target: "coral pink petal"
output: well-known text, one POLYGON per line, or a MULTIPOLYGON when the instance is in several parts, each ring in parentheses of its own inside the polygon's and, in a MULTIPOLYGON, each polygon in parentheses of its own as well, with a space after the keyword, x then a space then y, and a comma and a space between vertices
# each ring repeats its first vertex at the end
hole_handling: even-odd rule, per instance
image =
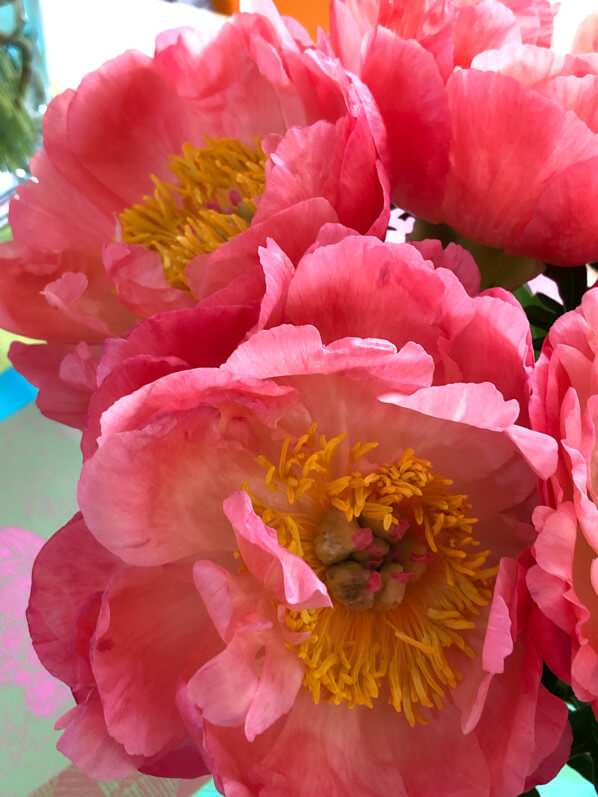
POLYGON ((103 255, 104 264, 108 275, 115 285, 117 294, 122 303, 138 316, 145 317, 169 310, 183 309, 194 306, 196 302, 189 294, 168 284, 164 275, 162 262, 158 254, 141 246, 128 246, 123 243, 114 243, 106 246, 103 255))
POLYGON ((590 203, 583 204, 577 197, 592 195, 591 186, 598 178, 598 140, 582 122, 549 100, 502 75, 468 70, 456 72, 447 84, 453 129, 453 146, 451 152, 451 172, 447 182, 444 207, 446 221, 466 237, 512 252, 531 255, 561 265, 583 263, 590 257, 591 241, 596 239, 596 215, 590 203), (563 227, 563 202, 566 197, 568 223, 563 227), (481 127, 476 121, 483 117, 486 123, 481 127), (519 123, 523 114, 527 120, 525 126, 519 123), (575 192, 570 192, 575 181, 575 192))
POLYGON ((504 4, 510 8, 514 13, 521 31, 522 41, 525 43, 534 44, 544 48, 550 47, 553 34, 554 18, 558 10, 559 5, 548 0, 504 0, 504 4))
POLYGON ((498 390, 490 382, 481 384, 452 384, 432 387, 420 390, 416 394, 399 399, 389 394, 381 398, 385 401, 400 405, 437 418, 464 423, 484 429, 504 429, 512 425, 517 418, 519 410, 515 401, 505 402, 498 390))
POLYGON ((560 54, 548 49, 526 45, 519 45, 511 44, 500 49, 483 52, 477 56, 472 64, 473 68, 497 73, 514 78, 520 84, 541 92, 549 91, 552 80, 561 76, 572 76, 581 77, 595 72, 596 63, 592 64, 592 59, 587 57, 579 57, 567 54, 560 54))
POLYGON ((86 196, 92 196, 109 214, 137 203, 153 189, 151 174, 165 180, 170 174, 167 168, 169 155, 178 155, 185 140, 199 147, 203 142, 201 117, 194 105, 184 100, 162 76, 152 60, 139 52, 129 51, 86 76, 61 117, 51 116, 44 126, 44 141, 49 157, 61 175, 86 196))
POLYGON ((274 240, 268 239, 266 247, 259 250, 260 262, 263 270, 265 283, 265 292, 260 307, 260 314, 257 326, 258 330, 268 326, 276 326, 283 321, 288 288, 295 273, 294 265, 274 240))
POLYGON ((124 339, 107 340, 103 345, 101 362, 98 369, 99 383, 117 365, 129 358, 150 355, 163 358, 174 357, 187 363, 189 367, 216 367, 226 360, 257 319, 257 308, 234 306, 235 307, 198 308, 159 314, 145 320, 129 331, 124 339))
POLYGON ((87 701, 74 707, 57 722, 56 728, 64 731, 57 745, 58 750, 66 756, 83 772, 90 778, 101 780, 125 778, 138 768, 143 759, 138 756, 129 756, 121 745, 109 736, 105 724, 102 705, 97 695, 91 695, 87 701))
MULTIPOLYGON (((25 241, 35 241, 37 247, 52 250, 58 250, 72 247, 89 252, 97 250, 114 235, 114 219, 110 210, 102 211, 94 203, 95 195, 83 195, 67 180, 56 171, 44 149, 32 158, 30 168, 35 179, 18 188, 17 198, 10 203, 9 214, 11 230, 16 240, 25 241)), ((55 105, 69 101, 71 93, 67 92, 53 100, 45 116, 46 126, 55 105)))
MULTIPOLYGON (((288 208, 284 208, 261 223, 254 222, 249 229, 235 236, 209 256, 201 255, 189 262, 185 273, 192 293, 199 300, 225 288, 236 279, 259 267, 258 248, 266 245, 268 238, 272 238, 295 264, 314 242, 320 229, 324 224, 338 221, 337 213, 324 197, 313 197, 288 208)), ((259 279, 250 292, 244 283, 242 296, 227 295, 227 304, 244 304, 261 299, 264 290, 263 275, 258 271, 259 279)))
POLYGON ((481 275, 478 267, 472 255, 464 248, 451 242, 444 249, 440 240, 426 239, 422 241, 411 241, 410 245, 417 249, 426 260, 430 260, 436 268, 444 268, 453 272, 459 279, 465 289, 470 296, 477 296, 480 291, 481 275))
POLYGON ((473 305, 474 312, 468 323, 456 334, 451 336, 442 346, 442 355, 449 359, 445 366, 449 377, 451 364, 456 370, 455 377, 468 382, 493 382, 505 398, 518 400, 520 408, 519 423, 526 424, 530 389, 530 378, 534 360, 533 350, 528 321, 518 302, 512 302, 512 296, 506 292, 500 291, 500 295, 478 297, 473 305))
POLYGON ((294 650, 288 648, 278 640, 274 643, 266 646, 265 657, 257 689, 254 698, 246 716, 244 728, 247 739, 251 742, 271 726, 282 716, 292 709, 298 692, 301 687, 304 674, 304 666, 294 650))
POLYGON ((365 4, 361 2, 360 15, 353 15, 344 1, 340 0, 333 0, 330 4, 330 40, 333 50, 346 68, 355 74, 359 74, 361 67, 361 48, 362 38, 367 29, 363 24, 360 28, 359 21, 364 21, 367 15, 370 19, 370 25, 376 25, 376 17, 373 7, 376 3, 370 1, 371 12, 368 16, 365 4))
POLYGON ((223 26, 217 37, 203 48, 197 32, 190 30, 180 31, 176 41, 158 49, 156 53, 156 65, 177 87, 182 94, 194 100, 194 105, 203 112, 204 124, 211 136, 230 136, 244 140, 274 132, 283 133, 287 125, 306 123, 305 112, 272 44, 275 38, 271 25, 264 17, 238 17, 223 26))
POLYGON ((240 402, 236 414, 232 415, 225 409, 219 430, 227 440, 235 426, 238 442, 256 440, 248 415, 260 415, 270 419, 280 413, 281 409, 293 401, 292 388, 252 377, 242 378, 230 373, 229 369, 198 368, 168 374, 160 379, 118 399, 105 411, 100 421, 102 435, 98 440, 99 445, 116 433, 149 427, 152 423, 160 430, 169 418, 172 422, 186 413, 195 412, 217 413, 220 418, 220 411, 213 408, 222 403, 232 401, 240 402), (250 402, 250 408, 242 406, 248 398, 250 402))
POLYGON ((324 197, 335 210, 341 223, 358 231, 384 237, 388 221, 388 188, 386 174, 379 172, 377 165, 379 158, 371 133, 365 119, 347 116, 334 124, 319 122, 305 129, 293 128, 288 131, 270 158, 272 165, 267 171, 266 189, 261 198, 254 223, 263 221, 288 206, 319 196, 324 197))
POLYGON ((223 641, 228 644, 237 632, 256 627, 271 627, 274 614, 271 604, 271 598, 256 579, 248 573, 233 573, 215 562, 201 560, 194 563, 193 570, 195 585, 204 602, 210 618, 223 641))
POLYGON ((167 567, 144 569, 125 569, 110 585, 104 595, 92 647, 91 662, 109 732, 132 755, 152 756, 180 742, 186 733, 175 705, 175 690, 179 678, 189 677, 201 664, 220 650, 220 642, 207 621, 207 613, 193 583, 190 564, 167 567))
POLYGON ((246 738, 251 742, 291 709, 303 678, 303 665, 293 650, 288 650, 273 631, 269 634, 236 635, 222 653, 211 660, 190 680, 188 687, 188 697, 199 706, 205 719, 222 726, 233 726, 243 724, 246 738), (263 664, 259 670, 255 660, 260 651, 264 651, 263 664))
MULTIPOLYGON (((533 217, 514 246, 524 252, 533 250, 537 256, 556 265, 577 265, 593 260, 596 256, 596 241, 598 234, 598 215, 592 202, 584 201, 582 197, 593 197, 595 188, 598 183, 598 140, 594 134, 593 157, 585 157, 556 176, 546 187, 536 205, 533 217), (563 207, 566 207, 567 224, 562 227, 563 207), (561 224, 561 235, 554 227, 561 224)), ((561 135, 573 145, 574 136, 567 137, 568 130, 563 129, 561 135)), ((584 124, 573 117, 576 124, 584 124)), ((590 146, 585 154, 590 155, 590 146)), ((568 114, 567 119, 573 118, 568 114)))
POLYGON ((90 350, 84 342, 77 345, 56 343, 38 344, 34 345, 15 342, 11 345, 9 357, 15 367, 26 379, 39 388, 36 403, 42 414, 51 419, 72 427, 83 429, 91 396, 96 385, 95 377, 99 354, 97 350, 90 350))
POLYGON ((47 541, 37 557, 33 569, 32 586, 27 615, 31 637, 38 656, 49 672, 74 687, 77 681, 77 660, 73 655, 72 642, 79 616, 95 595, 103 590, 108 582, 122 567, 122 563, 99 544, 86 528, 79 513, 47 541))
POLYGON ((391 194, 395 204, 431 221, 441 221, 440 204, 442 200, 448 168, 449 146, 449 114, 444 84, 432 55, 416 42, 403 40, 385 28, 380 27, 364 41, 365 52, 361 76, 374 96, 388 130, 389 143, 393 158, 390 168, 391 178, 391 194))
POLYGON ((497 0, 481 0, 481 2, 462 6, 458 11, 453 32, 454 52, 454 65, 460 67, 468 67, 477 53, 487 50, 494 50, 512 42, 521 44, 521 36, 515 16, 508 6, 497 0))
POLYGON ((439 359, 438 338, 452 338, 467 325, 475 307, 455 277, 444 270, 434 272, 415 247, 408 244, 384 244, 372 238, 348 236, 335 246, 322 246, 301 260, 296 275, 289 288, 286 313, 288 320, 295 324, 313 324, 318 328, 325 343, 346 335, 383 338, 391 341, 399 348, 409 341, 421 344, 435 359, 439 359), (381 304, 380 299, 382 291, 386 300, 381 304))
POLYGON ((276 599, 280 603, 300 611, 304 609, 331 606, 331 602, 325 586, 310 567, 299 557, 291 553, 278 543, 275 531, 263 523, 253 510, 250 497, 244 492, 240 491, 227 498, 224 503, 224 510, 234 529, 243 561, 253 574, 276 599))
POLYGON ((254 453, 239 446, 231 458, 231 441, 221 440, 218 433, 219 411, 205 407, 166 422, 167 434, 157 434, 160 427, 117 434, 109 438, 84 465, 79 487, 79 501, 89 527, 100 542, 128 563, 145 566, 164 563, 194 554, 201 550, 233 550, 235 543, 231 528, 222 511, 222 500, 258 470, 254 453), (179 456, 183 446, 186 456, 179 456))
MULTIPOLYGON (((481 521, 492 518, 509 507, 515 507, 535 495, 536 477, 517 446, 510 440, 512 427, 491 429, 470 425, 468 419, 469 413, 472 422, 476 415, 483 426, 491 420, 490 416, 480 417, 480 400, 497 402, 499 396, 487 385, 463 384, 449 387, 444 401, 443 388, 432 388, 415 394, 415 401, 411 402, 410 398, 384 397, 396 407, 405 403, 419 405, 417 412, 405 409, 385 421, 387 429, 392 428, 392 436, 395 446, 414 448, 418 455, 433 462, 434 470, 453 480, 455 490, 467 494, 475 515, 481 521), (442 416, 452 407, 461 420, 457 423, 449 419, 443 420, 435 414, 443 407, 442 416), (426 410, 426 393, 432 402, 426 410), (476 469, 472 472, 469 463, 476 461, 476 469)), ((542 441, 547 452, 542 449, 536 463, 537 467, 544 467, 546 460, 554 467, 554 443, 547 438, 542 441)), ((506 416, 499 400, 495 407, 497 424, 512 417, 511 410, 506 416)), ((497 541, 507 531, 503 529, 497 536, 497 541)), ((356 439, 373 439, 361 435, 356 439)), ((511 540, 514 529, 508 531, 511 540)), ((385 439, 385 447, 391 442, 385 439)), ((536 456, 535 450, 529 451, 536 456)))
POLYGON ((568 751, 559 744, 566 731, 567 709, 565 705, 552 702, 550 714, 538 709, 539 695, 545 688, 540 684, 541 662, 533 646, 529 645, 524 649, 520 646, 506 661, 504 674, 492 680, 483 714, 475 730, 475 734, 488 762, 494 794, 517 794, 534 785, 527 776, 538 767, 538 756, 546 753, 547 748, 555 749, 559 746, 560 762, 556 763, 557 768, 565 763, 568 751), (504 709, 507 704, 510 708, 506 715, 504 709))
POLYGON ((324 348, 318 331, 312 326, 294 326, 285 324, 256 334, 236 351, 227 362, 225 368, 239 374, 246 373, 258 378, 304 374, 331 374, 343 371, 350 373, 357 379, 372 380, 372 388, 382 392, 393 388, 408 395, 419 388, 430 384, 433 371, 433 359, 417 344, 407 342, 398 353, 392 343, 379 339, 343 338, 324 348))
POLYGON ((572 743, 572 730, 568 718, 567 708, 560 699, 541 686, 538 693, 538 700, 536 710, 536 745, 530 768, 537 763, 537 768, 527 777, 524 789, 529 789, 534 786, 548 783, 555 778, 569 757, 572 743))
POLYGON ((394 710, 382 701, 377 702, 374 709, 358 707, 351 710, 322 702, 317 706, 305 691, 300 691, 292 710, 250 745, 239 730, 205 723, 205 744, 227 793, 248 795, 260 787, 266 793, 295 793, 298 781, 308 794, 332 794, 345 797, 359 793, 370 793, 374 782, 379 793, 396 795, 446 793, 474 797, 489 792, 488 768, 474 736, 467 739, 468 766, 439 766, 439 757, 449 762, 458 761, 463 749, 463 738, 452 731, 456 717, 456 710, 448 704, 430 725, 410 728, 394 710), (289 750, 302 750, 302 757, 289 756, 289 750), (306 770, 304 764, 307 758, 311 766, 306 770), (348 743, 352 753, 347 755, 348 743))
POLYGON ((543 92, 545 96, 555 100, 564 109, 573 111, 579 119, 583 121, 592 132, 598 135, 598 108, 595 99, 598 92, 598 75, 587 75, 582 77, 568 76, 559 76, 552 80, 543 92))
POLYGON ((235 726, 243 723, 257 691, 259 678, 255 664, 256 653, 263 646, 248 635, 241 634, 234 637, 223 651, 208 661, 189 681, 187 689, 188 697, 199 706, 206 719, 225 726, 235 726))
POLYGON ((486 672, 499 673, 504 672, 504 662, 513 651, 514 640, 517 634, 517 628, 512 628, 510 608, 513 602, 513 591, 516 585, 517 577, 517 567, 513 560, 504 558, 501 562, 496 579, 493 596, 487 623, 482 654, 482 667, 486 672))
POLYGON ((103 413, 111 407, 113 403, 122 397, 168 374, 185 369, 188 363, 175 357, 155 357, 148 355, 140 355, 124 362, 110 371, 88 402, 87 412, 84 416, 84 426, 81 445, 84 460, 88 459, 97 449, 97 442, 101 434, 101 420, 103 413))
POLYGON ((106 334, 121 334, 134 323, 135 318, 113 295, 111 285, 103 272, 101 262, 96 254, 88 254, 72 249, 56 252, 36 250, 15 242, 2 244, 0 251, 0 322, 6 329, 35 338, 44 338, 67 343, 76 343, 83 339, 91 343, 100 342, 106 334))

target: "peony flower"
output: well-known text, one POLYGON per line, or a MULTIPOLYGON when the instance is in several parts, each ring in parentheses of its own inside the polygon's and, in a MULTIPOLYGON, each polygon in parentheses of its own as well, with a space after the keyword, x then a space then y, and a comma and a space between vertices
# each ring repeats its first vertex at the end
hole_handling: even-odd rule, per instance
MULTIPOLYGON (((28 622, 41 660, 72 687, 78 705, 62 722, 61 749, 86 772, 98 750, 141 767, 193 740, 225 794, 379 794, 514 795, 552 777, 567 757, 569 738, 565 706, 540 686, 541 660, 525 627, 529 606, 517 559, 533 540, 529 511, 536 503, 536 477, 548 478, 555 465, 555 442, 518 424, 519 404, 489 380, 491 365, 509 359, 517 374, 525 373, 530 332, 517 340, 515 306, 498 295, 470 296, 454 273, 425 259, 413 246, 390 246, 352 236, 307 254, 285 287, 283 253, 272 244, 261 255, 268 289, 259 309, 259 324, 297 314, 297 320, 257 331, 217 367, 215 360, 184 367, 192 349, 186 323, 224 334, 234 307, 200 307, 149 318, 122 340, 106 343, 100 366, 103 378, 90 407, 79 496, 82 513, 41 551, 34 573, 28 622), (458 338, 467 329, 486 341, 488 368, 477 377, 458 338), (76 552, 61 574, 59 545, 76 552), (67 673, 60 664, 68 647, 78 652, 67 673), (168 352, 170 371, 154 372, 155 360, 168 352), (344 335, 352 313, 358 337, 344 335), (313 302, 311 320, 298 321, 313 302), (345 289, 346 308, 335 298, 345 289), (346 284, 336 286, 343 265, 346 284)), ((432 247, 438 261, 452 258, 432 247)))
POLYGON ((598 66, 594 56, 558 56, 544 47, 546 39, 522 36, 512 11, 497 2, 460 6, 447 29, 440 11, 449 7, 445 3, 413 11, 412 4, 349 4, 334 3, 330 43, 341 59, 363 79, 377 100, 389 134, 392 194, 394 202, 428 224, 415 233, 420 237, 440 237, 428 225, 444 224, 443 235, 470 248, 484 272, 484 260, 504 258, 491 266, 483 284, 518 285, 543 268, 540 261, 567 267, 598 259, 597 213, 589 197, 595 196, 598 179, 598 143, 594 101, 598 66), (469 40, 480 44, 480 51, 463 57, 456 36, 462 18, 469 40), (504 253, 531 261, 505 262, 504 253), (438 32, 428 39, 438 29, 444 38, 447 30, 452 34, 448 46, 438 32), (361 13, 365 7, 378 9, 374 15, 361 13), (496 24, 511 19, 510 28, 496 24))
POLYGON ((534 392, 530 412, 534 427, 555 437, 559 442, 559 466, 554 476, 543 484, 543 498, 547 505, 536 510, 533 519, 540 534, 534 546, 536 564, 531 568, 527 578, 532 596, 549 621, 556 625, 545 641, 547 661, 559 677, 571 684, 578 698, 593 703, 594 712, 598 715, 598 604, 596 572, 598 513, 595 476, 596 420, 596 352, 598 348, 598 289, 592 289, 584 295, 581 306, 557 320, 546 338, 534 377, 534 392))
POLYGON ((44 148, 32 161, 33 181, 21 188, 9 211, 15 241, 0 247, 0 325, 46 342, 37 347, 14 346, 13 364, 41 389, 39 404, 45 415, 81 427, 94 381, 100 344, 106 338, 119 336, 141 319, 159 312, 190 307, 206 297, 225 290, 229 304, 259 301, 265 288, 256 250, 271 236, 295 260, 312 244, 323 222, 341 223, 359 232, 384 236, 388 217, 386 178, 378 148, 384 146, 382 125, 369 92, 357 79, 347 74, 336 60, 300 45, 278 18, 238 14, 207 44, 192 30, 172 31, 159 36, 154 59, 130 51, 87 76, 76 91, 67 91, 51 102, 44 121, 44 148))

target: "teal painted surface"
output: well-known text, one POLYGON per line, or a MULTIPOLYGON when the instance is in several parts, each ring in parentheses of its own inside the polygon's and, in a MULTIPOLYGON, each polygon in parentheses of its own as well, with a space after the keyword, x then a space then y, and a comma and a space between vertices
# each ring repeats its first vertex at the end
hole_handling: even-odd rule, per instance
POLYGON ((38 391, 17 372, 12 367, 0 373, 0 421, 9 416, 35 399, 38 391))
POLYGON ((204 786, 196 793, 196 797, 207 797, 210 795, 220 795, 220 793, 215 787, 213 781, 211 781, 204 786))
POLYGON ((542 797, 590 797, 597 794, 594 787, 586 780, 574 770, 567 766, 565 766, 554 780, 543 786, 537 787, 542 797))

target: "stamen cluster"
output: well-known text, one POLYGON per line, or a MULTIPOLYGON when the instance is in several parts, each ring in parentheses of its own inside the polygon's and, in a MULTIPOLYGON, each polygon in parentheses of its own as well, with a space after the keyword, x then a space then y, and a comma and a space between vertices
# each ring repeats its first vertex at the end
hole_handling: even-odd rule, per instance
POLYGON ((304 559, 326 584, 334 607, 285 612, 285 624, 303 640, 294 646, 305 665, 304 685, 316 701, 369 706, 383 691, 394 708, 405 715, 410 724, 427 721, 420 708, 442 708, 446 687, 453 688, 461 676, 447 656, 448 649, 455 648, 471 658, 474 654, 463 634, 476 626, 472 619, 491 598, 490 584, 497 569, 484 567, 490 552, 476 550, 480 543, 471 535, 476 519, 468 516, 467 496, 448 493, 451 481, 431 472, 431 462, 417 458, 412 449, 403 450, 395 463, 379 465, 367 473, 357 470, 338 477, 344 459, 347 470, 379 444, 358 443, 345 455, 344 436, 317 438, 315 425, 295 442, 285 439, 277 466, 262 456, 257 459, 267 470, 265 481, 270 490, 284 493, 290 510, 281 512, 250 492, 256 513, 277 532, 280 543, 304 559))
POLYGON ((257 139, 253 148, 234 139, 211 139, 206 136, 206 148, 197 149, 189 143, 183 145, 181 156, 173 156, 168 167, 176 179, 176 183, 167 183, 152 175, 155 190, 153 196, 145 196, 142 202, 120 213, 123 240, 130 244, 140 244, 158 253, 162 260, 166 279, 172 286, 187 290, 183 269, 198 254, 208 254, 216 250, 220 245, 249 227, 256 210, 255 198, 263 193, 265 183, 264 168, 266 157, 257 139))

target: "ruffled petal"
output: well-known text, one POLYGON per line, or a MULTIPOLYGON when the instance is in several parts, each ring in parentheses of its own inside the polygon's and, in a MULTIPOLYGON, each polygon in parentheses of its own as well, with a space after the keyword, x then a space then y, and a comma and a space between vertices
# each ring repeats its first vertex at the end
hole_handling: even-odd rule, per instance
POLYGON ((208 658, 219 651, 219 642, 208 621, 204 606, 195 589, 189 564, 172 567, 124 570, 111 584, 104 595, 92 647, 91 658, 93 671, 102 703, 107 727, 112 737, 121 743, 130 755, 151 756, 174 747, 187 735, 175 705, 175 691, 179 679, 188 677, 208 658))

